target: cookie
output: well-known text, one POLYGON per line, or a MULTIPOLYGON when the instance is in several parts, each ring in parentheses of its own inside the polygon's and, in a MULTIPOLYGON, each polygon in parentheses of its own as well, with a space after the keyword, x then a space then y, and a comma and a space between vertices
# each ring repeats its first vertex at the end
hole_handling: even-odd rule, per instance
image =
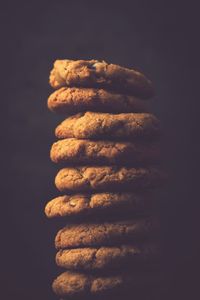
POLYGON ((67 297, 65 296, 71 297, 76 296, 89 296, 94 295, 115 289, 118 289, 123 284, 123 280, 122 276, 98 276, 81 273, 69 271, 66 271, 59 276, 55 279, 52 285, 53 290, 58 296, 67 297))
POLYGON ((118 245, 122 243, 128 243, 136 239, 141 239, 146 236, 156 231, 158 226, 158 220, 149 217, 132 220, 109 222, 72 224, 70 224, 65 227, 58 232, 55 239, 55 245, 57 249, 81 247, 93 246, 97 246, 118 245))
POLYGON ((121 94, 117 94, 112 92, 101 89, 87 88, 69 88, 63 87, 51 94, 48 99, 48 108, 52 111, 58 113, 62 113, 71 114, 75 113, 88 111, 120 113, 121 112, 145 112, 146 108, 145 103, 139 99, 135 97, 121 94))
MULTIPOLYGON (((127 299, 132 299, 133 295, 137 295, 137 299, 144 299, 139 297, 142 293, 144 295, 143 291, 147 289, 149 290, 153 287, 157 287, 159 283, 159 279, 158 274, 151 272, 144 272, 129 274, 120 272, 120 274, 101 274, 101 275, 70 271, 66 271, 57 277, 54 281, 52 285, 53 290, 58 296, 63 297, 79 299, 83 299, 82 297, 86 297, 84 299, 96 299, 96 296, 105 296, 118 295, 122 296, 127 293, 127 297, 132 293, 132 297, 127 299), (135 294, 137 290, 138 294, 135 294)), ((148 297, 146 299, 156 299, 151 297, 152 293, 147 293, 148 297)))
POLYGON ((69 138, 92 139, 92 138, 99 139, 124 139, 147 138, 151 138, 159 135, 159 122, 157 118, 153 115, 148 113, 128 113, 116 114, 89 112, 81 113, 71 116, 63 121, 63 122, 56 127, 55 133, 58 138, 69 138))
POLYGON ((45 208, 45 213, 48 218, 69 216, 75 216, 79 217, 86 214, 97 215, 100 213, 104 214, 108 214, 112 211, 129 212, 139 213, 141 214, 147 212, 152 208, 155 201, 155 197, 150 193, 143 193, 105 193, 89 194, 85 194, 65 195, 57 197, 52 200, 48 202, 45 208))
POLYGON ((155 163, 159 158, 159 147, 158 143, 152 142, 144 142, 138 141, 132 142, 127 142, 107 141, 103 140, 99 141, 78 139, 72 138, 60 140, 53 144, 50 153, 51 160, 56 163, 66 162, 66 163, 75 165, 76 164, 94 164, 103 164, 107 165, 114 164, 130 164, 134 165, 139 163, 140 164, 155 163))
POLYGON ((56 176, 55 180, 55 184, 58 189, 62 192, 81 192, 110 191, 114 192, 119 191, 132 191, 140 189, 153 188, 160 185, 162 181, 162 174, 157 169, 153 168, 134 168, 110 166, 84 166, 74 168, 70 167, 66 168, 60 170, 56 176))
POLYGON ((50 84, 53 88, 59 88, 64 86, 75 87, 86 87, 111 89, 117 92, 128 94, 135 95, 142 98, 147 98, 152 97, 154 93, 151 81, 148 79, 141 73, 132 69, 128 69, 114 64, 109 64, 104 61, 90 60, 76 60, 78 61, 64 59, 66 60, 57 60, 54 62, 54 66, 50 74, 49 80, 50 84))
POLYGON ((56 262, 58 266, 63 267, 69 270, 96 270, 109 269, 109 270, 123 267, 127 267, 131 265, 131 267, 137 267, 137 265, 149 265, 150 261, 153 262, 158 254, 158 250, 156 246, 152 244, 146 244, 142 246, 132 245, 121 245, 117 247, 97 247, 68 249, 60 250, 56 255, 56 262))

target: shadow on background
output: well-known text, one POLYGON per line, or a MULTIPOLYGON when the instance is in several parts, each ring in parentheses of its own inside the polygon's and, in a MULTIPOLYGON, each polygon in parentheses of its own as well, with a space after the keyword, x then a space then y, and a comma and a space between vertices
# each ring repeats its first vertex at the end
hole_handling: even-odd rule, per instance
POLYGON ((199 116, 200 100, 198 96, 199 83, 198 54, 199 39, 198 26, 198 7, 189 6, 175 2, 171 5, 166 1, 164 6, 158 1, 118 1, 42 1, 3 3, 0 15, 2 35, 1 56, 1 66, 2 84, 1 103, 2 119, 5 124, 1 132, 2 179, 1 200, 2 223, 1 248, 3 260, 1 266, 2 299, 30 299, 56 299, 51 291, 50 282, 59 273, 54 261, 54 236, 61 223, 47 220, 43 212, 44 205, 52 197, 58 195, 53 183, 57 168, 50 162, 49 155, 50 146, 55 139, 53 131, 55 127, 63 118, 49 112, 46 107, 46 100, 51 91, 48 82, 48 77, 53 61, 57 58, 85 59, 96 58, 138 69, 145 73, 155 83, 157 94, 151 106, 162 122, 164 135, 163 144, 163 164, 170 176, 170 183, 163 189, 162 198, 163 241, 165 252, 165 265, 171 280, 168 299, 197 299, 199 272, 197 265, 199 258, 199 211, 200 207, 198 194, 199 171, 197 167, 199 161, 198 142, 199 116))

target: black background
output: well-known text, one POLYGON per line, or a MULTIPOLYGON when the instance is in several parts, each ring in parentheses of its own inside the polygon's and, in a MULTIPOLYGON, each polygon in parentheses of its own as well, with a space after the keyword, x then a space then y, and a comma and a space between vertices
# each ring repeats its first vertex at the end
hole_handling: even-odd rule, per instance
POLYGON ((49 112, 46 107, 46 100, 51 91, 48 82, 48 76, 53 62, 56 58, 87 59, 96 58, 138 69, 151 78, 156 87, 157 94, 151 106, 161 120, 164 134, 164 165, 170 176, 169 184, 163 189, 162 204, 163 236, 165 251, 165 261, 171 280, 168 299, 198 299, 197 294, 200 276, 198 267, 199 255, 199 213, 200 207, 198 193, 199 188, 198 151, 200 99, 198 95, 199 85, 199 10, 195 2, 159 1, 55 1, 15 1, 2 3, 0 15, 1 29, 1 108, 3 125, 1 131, 1 181, 4 185, 1 189, 1 240, 2 262, 0 266, 1 272, 1 299, 35 299, 55 299, 50 286, 52 279, 59 273, 54 261, 54 237, 60 223, 46 219, 43 212, 44 205, 52 197, 58 194, 54 186, 53 180, 57 169, 50 161, 49 156, 50 145, 55 140, 53 132, 56 125, 63 117, 57 116, 49 112))

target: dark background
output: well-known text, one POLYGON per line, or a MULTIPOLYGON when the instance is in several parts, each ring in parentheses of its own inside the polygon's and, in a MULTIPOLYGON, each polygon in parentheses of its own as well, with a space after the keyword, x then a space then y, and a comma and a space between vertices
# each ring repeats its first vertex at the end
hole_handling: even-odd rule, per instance
POLYGON ((156 87, 157 95, 151 106, 162 122, 164 137, 164 155, 163 162, 170 177, 169 184, 163 189, 162 202, 163 237, 165 249, 165 261, 170 278, 168 299, 198 299, 197 294, 200 276, 198 267, 199 255, 199 213, 200 207, 198 194, 199 186, 199 153, 198 149, 200 100, 198 95, 199 85, 199 9, 191 0, 187 3, 174 1, 139 1, 68 1, 56 0, 54 1, 25 1, 2 2, 0 19, 1 25, 1 108, 3 125, 1 131, 1 181, 3 185, 1 189, 1 252, 1 298, 5 300, 10 299, 22 300, 49 299, 56 299, 51 290, 50 283, 59 272, 54 262, 54 236, 60 225, 55 221, 46 219, 43 212, 44 205, 52 197, 58 195, 53 183, 57 168, 50 162, 49 151, 51 143, 55 140, 53 132, 56 125, 63 118, 50 113, 46 107, 46 100, 51 91, 48 82, 49 71, 55 58, 87 59, 96 58, 138 69, 151 78, 156 87))

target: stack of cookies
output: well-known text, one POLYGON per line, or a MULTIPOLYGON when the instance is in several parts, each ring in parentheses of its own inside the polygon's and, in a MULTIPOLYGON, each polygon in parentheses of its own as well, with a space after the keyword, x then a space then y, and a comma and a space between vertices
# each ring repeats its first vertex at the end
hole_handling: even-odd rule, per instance
POLYGON ((63 299, 85 297, 84 299, 111 299, 122 298, 127 291, 126 298, 135 296, 139 299, 150 299, 151 292, 156 289, 159 281, 158 260, 159 254, 157 238, 158 234, 158 222, 154 213, 155 195, 154 188, 158 187, 162 181, 162 177, 157 165, 159 158, 159 122, 155 116, 147 112, 145 100, 153 95, 152 83, 142 74, 136 71, 102 61, 92 60, 88 61, 56 60, 50 75, 50 85, 57 90, 48 99, 48 106, 51 111, 66 114, 67 118, 56 128, 55 133, 59 140, 52 145, 50 156, 53 162, 58 163, 62 166, 55 179, 56 188, 63 194, 46 203, 45 212, 48 218, 59 217, 66 221, 67 225, 58 232, 55 239, 57 265, 66 270, 53 281, 53 291, 63 299))

